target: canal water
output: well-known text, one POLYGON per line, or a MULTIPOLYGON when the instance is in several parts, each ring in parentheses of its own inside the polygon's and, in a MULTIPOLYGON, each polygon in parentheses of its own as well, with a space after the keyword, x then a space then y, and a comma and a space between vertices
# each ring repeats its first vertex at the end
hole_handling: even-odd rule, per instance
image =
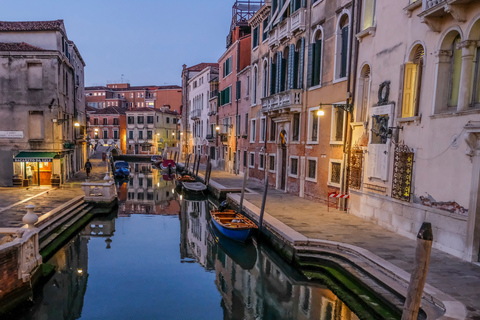
POLYGON ((108 217, 98 218, 92 221, 57 253, 49 262, 57 267, 55 273, 39 291, 31 305, 12 315, 12 319, 209 319, 297 319, 354 320, 359 318, 326 287, 311 283, 270 249, 254 240, 246 245, 235 243, 221 237, 209 224, 211 203, 206 199, 190 199, 176 193, 174 182, 147 164, 140 164, 133 169, 132 179, 119 187, 119 210, 108 217))

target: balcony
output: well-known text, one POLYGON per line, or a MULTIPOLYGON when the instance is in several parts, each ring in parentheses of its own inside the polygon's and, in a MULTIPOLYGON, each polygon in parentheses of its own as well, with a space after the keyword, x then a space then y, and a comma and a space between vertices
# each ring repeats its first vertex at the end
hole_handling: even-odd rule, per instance
POLYGON ((222 134, 221 137, 221 142, 228 142, 228 136, 226 134, 222 134))
POLYGON ((278 35, 278 28, 276 28, 271 31, 270 30, 269 37, 269 46, 277 46, 279 44, 278 35))
POLYGON ((298 30, 299 31, 304 31, 305 29, 305 10, 301 9, 299 9, 293 13, 290 18, 291 22, 290 24, 291 26, 291 32, 293 33, 298 30))
POLYGON ((283 39, 290 38, 291 36, 291 28, 290 23, 291 19, 289 18, 287 18, 287 19, 280 23, 279 27, 278 28, 278 40, 282 41, 283 39))
POLYGON ((213 110, 213 111, 208 112, 208 114, 206 115, 211 116, 216 115, 217 112, 213 110))
POLYGON ((210 142, 214 141, 215 139, 215 135, 213 134, 207 134, 206 136, 206 140, 210 142))
MULTIPOLYGON (((466 22, 466 11, 467 5, 476 1, 477 0, 422 0, 422 12, 418 15, 421 19, 421 21, 427 25, 432 31, 437 32, 441 32, 441 18, 449 14, 458 22, 466 22)), ((411 1, 411 5, 412 5, 421 0, 411 1)))
POLYGON ((191 117, 190 115, 191 120, 198 120, 201 114, 201 109, 195 109, 197 110, 192 110, 191 113, 191 117))
POLYGON ((300 112, 302 105, 302 89, 292 89, 282 92, 263 98, 262 99, 262 107, 261 111, 264 113, 283 113, 295 111, 300 112))

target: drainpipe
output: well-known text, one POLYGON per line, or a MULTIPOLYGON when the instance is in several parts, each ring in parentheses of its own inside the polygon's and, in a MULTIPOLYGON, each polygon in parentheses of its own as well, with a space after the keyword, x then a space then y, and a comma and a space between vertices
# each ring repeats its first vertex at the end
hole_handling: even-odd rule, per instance
MULTIPOLYGON (((350 63, 347 84, 347 90, 349 90, 351 96, 350 100, 353 107, 355 101, 356 83, 356 69, 358 64, 359 48, 358 38, 355 42, 355 48, 354 59, 352 60, 352 54, 354 39, 354 33, 360 29, 362 5, 361 1, 353 0, 352 11, 352 15, 355 19, 352 24, 355 26, 355 30, 351 29, 350 40, 350 55, 349 59, 354 64, 350 63), (355 9, 358 5, 358 11, 356 16, 355 14, 355 9), (352 69, 354 72, 355 76, 352 76, 352 69), (353 84, 351 88, 351 83, 353 84)), ((352 114, 347 113, 347 124, 345 128, 344 139, 344 171, 342 185, 343 189, 341 193, 348 193, 349 189, 349 179, 348 179, 350 172, 350 156, 352 141, 352 131, 349 124, 353 117, 353 109, 352 110, 352 114)), ((346 211, 348 199, 344 199, 344 208, 346 211)))
MULTIPOLYGON (((239 114, 239 103, 237 98, 238 94, 237 89, 237 84, 239 80, 238 71, 239 71, 240 57, 240 50, 241 42, 242 41, 238 40, 237 53, 236 79, 235 86, 236 109, 236 113, 235 122, 236 120, 235 127, 235 131, 237 131, 238 118, 239 114)), ((235 149, 233 150, 237 150, 235 153, 234 163, 236 163, 238 168, 234 168, 234 174, 239 174, 239 165, 236 160, 237 160, 238 156, 237 144, 238 143, 237 138, 236 132, 234 132, 235 140, 235 149)))

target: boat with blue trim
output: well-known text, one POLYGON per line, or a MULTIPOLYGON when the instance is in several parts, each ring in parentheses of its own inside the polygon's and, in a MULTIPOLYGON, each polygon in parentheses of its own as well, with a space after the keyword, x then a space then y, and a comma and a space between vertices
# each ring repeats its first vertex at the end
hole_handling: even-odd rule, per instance
POLYGON ((227 237, 237 241, 244 242, 251 238, 253 231, 258 228, 252 221, 241 214, 230 209, 225 209, 224 211, 216 210, 211 210, 210 212, 213 224, 221 233, 227 237))

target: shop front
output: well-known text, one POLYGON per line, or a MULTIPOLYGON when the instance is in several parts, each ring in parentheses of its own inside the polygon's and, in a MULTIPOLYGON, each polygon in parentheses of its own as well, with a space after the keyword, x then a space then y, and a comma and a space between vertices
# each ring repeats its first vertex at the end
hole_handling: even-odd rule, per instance
POLYGON ((23 186, 30 186, 51 185, 52 181, 52 174, 54 174, 53 165, 52 165, 54 158, 59 154, 55 152, 21 152, 14 157, 14 173, 19 177, 23 178, 23 186))

